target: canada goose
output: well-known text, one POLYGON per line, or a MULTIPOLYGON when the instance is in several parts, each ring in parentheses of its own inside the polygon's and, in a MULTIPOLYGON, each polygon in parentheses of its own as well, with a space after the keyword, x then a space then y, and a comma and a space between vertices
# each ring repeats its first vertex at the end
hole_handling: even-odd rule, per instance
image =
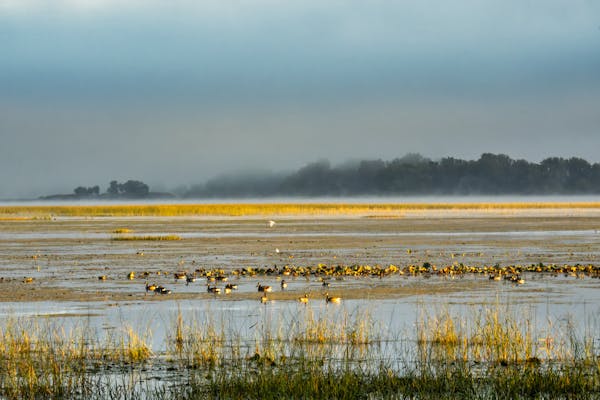
POLYGON ((267 298, 266 294, 262 296, 261 297, 260 299, 261 303, 266 304, 268 302, 268 298, 267 298))
POLYGON ((216 280, 221 282, 225 282, 228 281, 228 277, 223 275, 220 275, 216 277, 216 280))
POLYGON ((207 292, 216 294, 220 294, 221 290, 220 288, 216 287, 217 286, 211 287, 208 283, 207 285, 207 292))
POLYGON ((307 304, 309 300, 308 296, 309 295, 305 293, 303 297, 298 298, 298 301, 301 303, 307 304))
POLYGON ((146 293, 147 293, 151 291, 155 291, 157 288, 158 287, 154 284, 148 284, 147 281, 145 285, 146 293))
POLYGON ((327 303, 340 303, 341 301, 341 297, 337 297, 329 296, 329 294, 327 293, 325 294, 326 302, 327 303))
POLYGON ((193 275, 186 275, 186 285, 189 285, 189 283, 192 283, 196 281, 196 277, 193 275))
POLYGON ((160 294, 164 295, 167 294, 171 294, 171 290, 169 290, 165 288, 162 286, 157 286, 154 290, 154 292, 160 294))
POLYGON ((224 289, 224 293, 226 294, 230 294, 232 290, 231 288, 226 286, 224 289))
POLYGON ((34 278, 33 280, 33 277, 26 277, 23 279, 23 283, 29 283, 33 282, 34 278))
POLYGON ((184 272, 175 272, 174 274, 174 278, 176 281, 179 280, 183 280, 187 278, 187 274, 184 272))
POLYGON ((286 289, 288 285, 286 281, 284 280, 282 280, 281 283, 281 289, 284 290, 286 289))
POLYGON ((328 288, 330 286, 330 282, 328 281, 323 281, 322 286, 328 288))
POLYGON ((238 289, 238 285, 237 284, 233 284, 229 283, 224 287, 227 289, 233 290, 237 290, 238 289))
POLYGON ((259 283, 257 283, 258 292, 270 292, 272 291, 272 287, 270 286, 264 286, 259 283))
POLYGON ((132 270, 127 276, 129 280, 133 280, 135 278, 135 274, 132 270))
POLYGON ((106 275, 102 275, 97 278, 102 281, 103 281, 107 279, 107 276, 106 275))

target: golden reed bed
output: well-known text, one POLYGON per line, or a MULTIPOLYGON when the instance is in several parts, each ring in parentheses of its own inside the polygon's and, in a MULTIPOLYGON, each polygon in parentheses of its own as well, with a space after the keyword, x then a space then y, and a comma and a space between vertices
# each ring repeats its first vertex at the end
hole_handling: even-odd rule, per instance
POLYGON ((6 206, 0 207, 0 220, 12 220, 29 219, 52 216, 73 217, 100 216, 126 217, 145 216, 244 216, 289 215, 364 215, 399 214, 410 211, 437 211, 470 210, 482 211, 576 209, 600 210, 600 202, 526 202, 504 203, 408 203, 394 204, 390 203, 368 204, 328 203, 293 203, 281 204, 277 203, 237 204, 212 204, 110 205, 89 205, 75 206, 71 205, 31 206, 6 206))

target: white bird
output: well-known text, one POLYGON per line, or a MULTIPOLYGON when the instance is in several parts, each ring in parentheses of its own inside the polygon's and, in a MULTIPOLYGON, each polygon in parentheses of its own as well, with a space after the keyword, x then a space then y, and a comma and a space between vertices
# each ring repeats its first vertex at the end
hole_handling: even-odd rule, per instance
POLYGON ((272 220, 269 220, 267 223, 267 227, 272 228, 276 225, 276 222, 272 220))

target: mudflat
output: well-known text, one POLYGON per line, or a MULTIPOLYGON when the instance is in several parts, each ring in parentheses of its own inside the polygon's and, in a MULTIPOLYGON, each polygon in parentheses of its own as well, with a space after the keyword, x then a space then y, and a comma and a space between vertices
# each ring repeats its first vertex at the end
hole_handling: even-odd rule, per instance
MULTIPOLYGON (((176 272, 192 273, 202 270, 220 270, 241 288, 222 299, 227 300, 255 298, 258 281, 278 288, 282 276, 262 275, 234 276, 231 272, 245 268, 259 269, 329 265, 397 266, 401 268, 411 265, 418 266, 428 263, 436 269, 459 264, 474 267, 539 264, 600 265, 600 213, 595 209, 560 209, 535 210, 416 210, 394 215, 379 214, 317 215, 277 215, 275 224, 269 224, 270 216, 216 217, 60 217, 48 219, 0 219, 0 302, 59 301, 97 302, 158 301, 165 299, 212 298, 206 289, 207 281, 204 277, 188 284, 173 277, 176 272), (167 296, 146 292, 146 282, 166 287, 173 292, 167 296), (152 240, 167 235, 180 240, 152 240), (125 236, 130 240, 114 240, 125 236)), ((450 285, 441 280, 436 284, 421 285, 426 276, 334 277, 331 291, 349 298, 402 297, 425 291, 463 291, 488 283, 485 276, 456 280, 450 285)), ((320 278, 313 276, 283 277, 293 284, 286 290, 271 294, 276 299, 291 300, 306 292, 322 293, 320 278)))

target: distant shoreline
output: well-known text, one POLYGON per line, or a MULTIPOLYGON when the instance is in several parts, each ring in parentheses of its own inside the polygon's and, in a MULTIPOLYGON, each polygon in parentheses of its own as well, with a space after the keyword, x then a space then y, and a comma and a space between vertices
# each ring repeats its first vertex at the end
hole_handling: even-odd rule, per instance
POLYGON ((84 204, 56 204, 4 205, 0 206, 0 218, 6 219, 27 217, 36 218, 63 217, 169 217, 204 216, 212 217, 281 216, 359 216, 377 218, 391 218, 402 217, 407 213, 418 213, 439 214, 458 213, 463 216, 472 213, 484 213, 495 212, 506 213, 524 211, 550 211, 565 210, 569 212, 576 210, 600 211, 600 201, 572 201, 500 202, 406 202, 402 203, 386 202, 357 203, 345 202, 299 202, 279 203, 266 200, 259 203, 244 202, 230 203, 152 203, 134 202, 126 204, 122 203, 84 204))

